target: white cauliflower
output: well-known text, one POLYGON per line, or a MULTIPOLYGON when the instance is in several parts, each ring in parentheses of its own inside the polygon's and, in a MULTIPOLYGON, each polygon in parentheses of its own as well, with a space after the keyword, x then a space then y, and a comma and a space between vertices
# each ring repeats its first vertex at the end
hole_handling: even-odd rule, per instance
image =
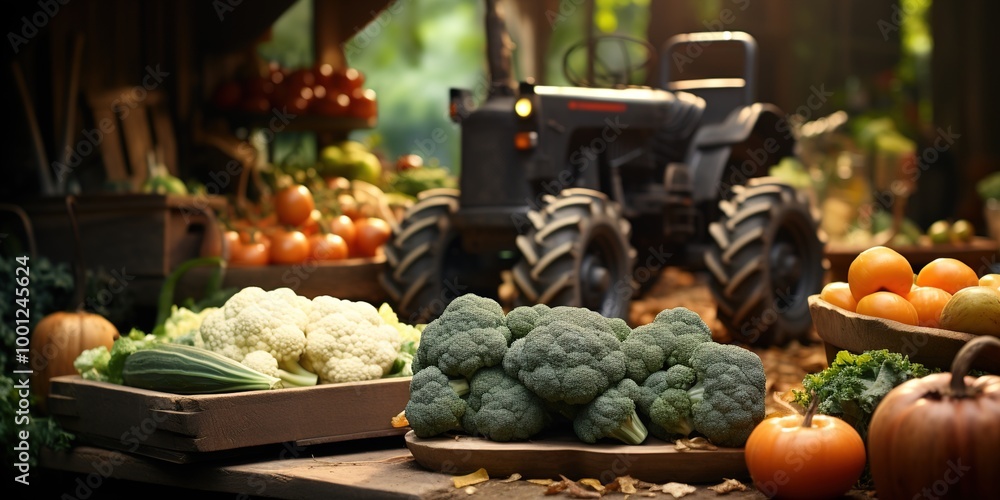
POLYGON ((399 331, 383 319, 374 306, 365 302, 357 302, 325 296, 320 296, 313 299, 308 323, 305 330, 307 341, 303 363, 318 375, 322 382, 335 383, 378 379, 389 373, 397 356, 401 343, 399 331))
POLYGON ((280 377, 288 384, 300 385, 309 378, 315 385, 316 375, 305 370, 298 362, 306 349, 305 329, 309 321, 309 315, 312 305, 311 301, 294 293, 291 289, 283 288, 267 291, 257 287, 248 287, 233 295, 221 308, 208 314, 201 323, 200 332, 205 348, 242 362, 247 355, 255 351, 264 351, 275 359, 282 373, 280 377))

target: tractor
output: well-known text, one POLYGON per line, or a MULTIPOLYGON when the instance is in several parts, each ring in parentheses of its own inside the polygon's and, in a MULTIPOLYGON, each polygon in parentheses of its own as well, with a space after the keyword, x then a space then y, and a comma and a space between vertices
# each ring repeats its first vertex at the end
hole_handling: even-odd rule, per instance
POLYGON ((386 266, 380 280, 404 320, 416 323, 433 320, 455 296, 470 293, 496 298, 505 272, 516 291, 517 305, 543 304, 586 307, 608 317, 628 318, 630 300, 648 289, 667 266, 707 273, 720 320, 738 340, 759 345, 780 344, 803 336, 812 325, 806 297, 819 292, 823 282, 823 243, 817 215, 808 195, 768 176, 769 167, 793 153, 794 139, 779 108, 755 101, 756 42, 743 32, 699 33, 674 36, 662 52, 658 88, 618 85, 606 88, 536 85, 530 82, 512 83, 506 34, 494 1, 489 1, 486 16, 491 88, 480 106, 475 107, 470 90, 451 89, 450 112, 461 128, 461 165, 458 190, 425 190, 401 220, 385 248, 386 266), (693 46, 723 45, 743 52, 742 74, 737 78, 673 79, 670 56, 693 46))

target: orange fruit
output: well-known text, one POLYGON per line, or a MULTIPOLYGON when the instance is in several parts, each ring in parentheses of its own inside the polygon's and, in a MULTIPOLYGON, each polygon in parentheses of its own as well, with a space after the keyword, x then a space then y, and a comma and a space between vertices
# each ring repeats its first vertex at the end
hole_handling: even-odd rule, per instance
POLYGON ((919 316, 915 307, 903 297, 892 292, 878 291, 865 296, 857 304, 856 312, 860 314, 896 321, 914 326, 917 326, 919 322, 919 316))
POLYGON ((938 258, 924 266, 918 274, 916 284, 921 287, 933 287, 942 289, 952 295, 963 288, 979 285, 979 278, 975 271, 963 262, 953 258, 938 258))
POLYGON ((951 298, 951 294, 938 288, 930 287, 920 287, 910 293, 905 299, 912 304, 916 310, 918 315, 918 326, 938 328, 940 324, 941 313, 945 306, 951 298))
POLYGON ((854 299, 859 301, 864 297, 877 291, 888 291, 903 296, 908 294, 913 284, 913 273, 912 268, 906 258, 891 248, 877 245, 862 252, 852 262, 848 271, 848 283, 854 299))
POLYGON ((856 310, 857 303, 852 294, 848 284, 845 282, 832 282, 824 286, 820 294, 820 299, 836 306, 852 312, 856 310))
POLYGON ((1000 274, 987 274, 979 279, 979 286, 984 286, 1000 290, 1000 274))

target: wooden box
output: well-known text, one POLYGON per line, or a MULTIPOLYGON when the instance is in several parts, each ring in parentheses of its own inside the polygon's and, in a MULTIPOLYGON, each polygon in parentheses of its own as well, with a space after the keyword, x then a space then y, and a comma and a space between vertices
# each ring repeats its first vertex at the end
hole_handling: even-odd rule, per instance
POLYGON ((77 435, 80 440, 99 446, 141 454, 177 463, 183 463, 225 456, 260 446, 292 443, 299 446, 405 434, 410 428, 392 428, 391 419, 404 409, 409 396, 410 377, 308 387, 209 395, 179 395, 85 380, 76 375, 52 378, 48 410, 63 427, 77 435))
MULTIPOLYGON (((163 278, 182 262, 198 256, 204 235, 209 230, 216 230, 203 212, 207 210, 218 211, 225 207, 225 199, 217 196, 187 196, 144 194, 105 195, 81 196, 77 198, 76 212, 82 241, 85 262, 90 269, 102 268, 134 276, 163 278)), ((39 254, 58 261, 72 261, 73 253, 72 232, 63 197, 29 202, 22 205, 30 217, 34 229, 39 254)))

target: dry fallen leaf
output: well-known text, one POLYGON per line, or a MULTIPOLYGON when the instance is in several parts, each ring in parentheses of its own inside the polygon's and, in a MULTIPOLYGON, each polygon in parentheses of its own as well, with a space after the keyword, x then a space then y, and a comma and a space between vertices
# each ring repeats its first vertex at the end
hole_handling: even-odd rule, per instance
POLYGON ((464 491, 467 495, 471 495, 475 493, 476 493, 477 489, 475 486, 469 486, 464 489, 464 491))
POLYGON ((393 428, 398 428, 410 426, 408 420, 405 415, 405 411, 401 411, 400 413, 395 416, 391 418, 391 424, 393 428))
POLYGON ((600 498, 601 494, 595 491, 584 490, 577 482, 570 480, 564 476, 560 475, 562 482, 566 484, 566 489, 569 496, 573 498, 600 498))
POLYGON ((685 438, 678 439, 675 443, 675 447, 678 451, 699 450, 717 450, 718 448, 707 439, 699 436, 691 439, 685 438))
POLYGON ((734 491, 747 491, 747 486, 735 479, 725 479, 722 483, 714 486, 708 487, 708 489, 715 492, 720 495, 727 494, 734 491))
POLYGON ((520 480, 523 477, 518 473, 514 473, 506 479, 498 481, 501 483, 508 483, 520 480))
POLYGON ((615 479, 620 484, 620 491, 625 494, 632 494, 637 492, 636 484, 638 481, 630 476, 622 476, 615 479))
POLYGON ((696 488, 690 485, 676 482, 670 482, 659 487, 658 490, 675 498, 679 498, 695 492, 696 488))
POLYGON ((549 486, 556 482, 555 481, 551 479, 528 479, 527 482, 530 483, 542 486, 549 486))
POLYGON ((598 492, 604 492, 606 488, 604 486, 599 480, 592 478, 585 478, 578 481, 582 485, 588 486, 592 488, 598 492))
POLYGON ((565 480, 563 480, 558 482, 554 482, 549 485, 544 494, 548 496, 549 495, 555 495, 567 489, 568 487, 568 482, 565 480))
POLYGON ((478 470, 465 476, 456 476, 452 478, 455 488, 462 488, 487 481, 489 480, 489 476, 485 468, 481 468, 478 470))

